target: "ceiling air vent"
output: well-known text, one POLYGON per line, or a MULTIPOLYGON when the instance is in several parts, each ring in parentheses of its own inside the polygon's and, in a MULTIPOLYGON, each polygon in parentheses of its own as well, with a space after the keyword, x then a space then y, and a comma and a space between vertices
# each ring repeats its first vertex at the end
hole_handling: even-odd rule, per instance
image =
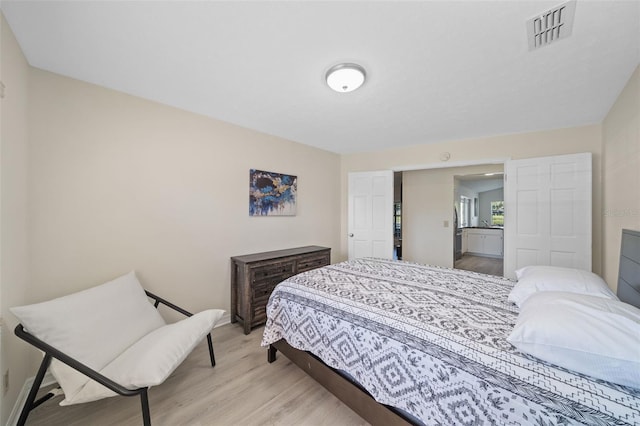
POLYGON ((572 31, 576 2, 572 0, 547 11, 527 21, 527 27, 529 50, 534 50, 570 36, 572 31))

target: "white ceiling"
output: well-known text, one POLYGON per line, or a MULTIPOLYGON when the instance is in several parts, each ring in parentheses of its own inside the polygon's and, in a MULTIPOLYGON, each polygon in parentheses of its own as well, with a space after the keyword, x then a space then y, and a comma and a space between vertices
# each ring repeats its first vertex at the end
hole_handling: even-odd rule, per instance
POLYGON ((601 123, 640 60, 640 1, 577 1, 572 37, 530 53, 524 22, 563 1, 414 1, 410 2, 218 1, 2 1, 1 7, 29 62, 33 66, 338 153, 362 152, 402 146, 601 123), (324 83, 325 71, 338 62, 357 62, 366 68, 369 78, 361 89, 348 94, 333 93, 324 83))
POLYGON ((473 176, 469 175, 465 176, 456 176, 456 178, 459 182, 458 185, 478 193, 489 191, 504 187, 504 182, 502 174, 498 176, 495 175, 491 176, 477 175, 473 176))

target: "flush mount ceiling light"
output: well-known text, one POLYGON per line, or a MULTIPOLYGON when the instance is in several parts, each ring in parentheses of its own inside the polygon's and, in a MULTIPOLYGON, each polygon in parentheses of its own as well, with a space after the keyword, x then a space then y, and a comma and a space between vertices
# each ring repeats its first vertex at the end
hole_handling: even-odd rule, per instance
POLYGON ((344 63, 333 66, 326 72, 326 80, 329 87, 337 92, 344 93, 353 91, 359 88, 365 81, 366 73, 363 67, 359 65, 351 63, 344 63))

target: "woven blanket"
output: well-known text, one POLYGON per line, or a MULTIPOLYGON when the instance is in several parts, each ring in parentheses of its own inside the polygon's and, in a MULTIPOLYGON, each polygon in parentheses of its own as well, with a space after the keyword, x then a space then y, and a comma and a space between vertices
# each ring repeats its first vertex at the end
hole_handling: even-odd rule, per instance
POLYGON ((506 340, 516 321, 518 308, 506 299, 515 282, 504 278, 459 270, 377 259, 358 259, 309 271, 290 278, 279 284, 272 294, 267 309, 268 318, 262 342, 264 347, 282 338, 295 348, 313 353, 331 367, 345 372, 359 382, 377 401, 404 410, 428 425, 481 424, 538 425, 640 425, 640 391, 595 379, 543 362, 519 352, 506 340))

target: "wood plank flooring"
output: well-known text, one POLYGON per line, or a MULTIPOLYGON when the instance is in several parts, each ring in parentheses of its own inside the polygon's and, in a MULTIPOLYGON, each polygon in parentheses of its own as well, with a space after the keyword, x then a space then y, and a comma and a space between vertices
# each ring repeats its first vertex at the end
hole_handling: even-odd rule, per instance
MULTIPOLYGON (((266 360, 266 348, 260 347, 263 328, 255 329, 246 337, 238 324, 229 324, 214 329, 213 338, 217 365, 214 369, 210 367, 206 338, 164 383, 149 390, 149 397, 152 426, 269 425, 369 425, 365 421, 286 358, 280 354, 274 363, 268 364, 266 360)), ((140 426, 142 422, 139 397, 132 398, 118 396, 88 403, 63 407, 58 405, 63 396, 58 396, 32 411, 26 425, 66 425, 105 425, 140 426)))
POLYGON ((467 254, 463 254, 462 258, 455 261, 455 268, 483 273, 491 275, 503 276, 503 259, 478 256, 467 254))

